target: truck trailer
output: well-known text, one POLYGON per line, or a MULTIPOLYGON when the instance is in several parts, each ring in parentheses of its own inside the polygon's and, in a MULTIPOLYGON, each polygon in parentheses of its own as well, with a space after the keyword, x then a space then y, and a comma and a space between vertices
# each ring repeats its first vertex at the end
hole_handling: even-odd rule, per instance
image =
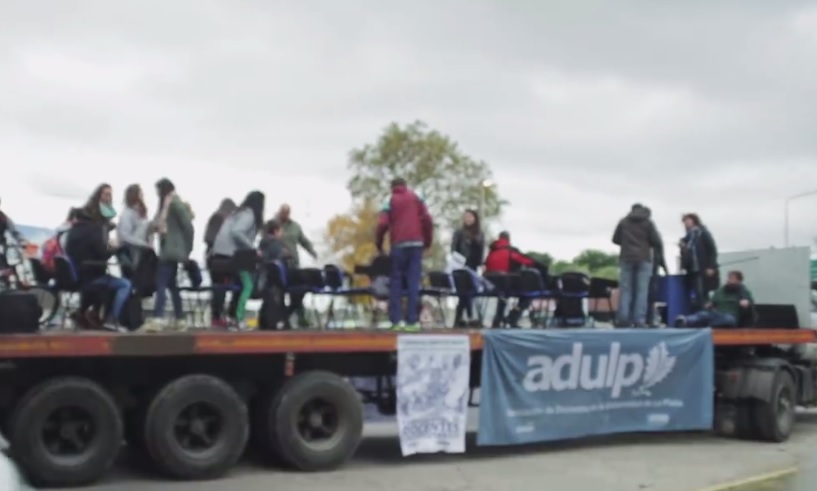
MULTIPOLYGON (((176 480, 214 479, 227 473, 242 457, 249 445, 270 464, 314 473, 338 468, 353 456, 361 440, 364 422, 363 404, 374 404, 381 414, 396 413, 394 378, 397 369, 397 332, 369 330, 215 332, 153 333, 51 332, 0 336, 0 418, 14 458, 31 483, 39 487, 85 486, 99 480, 111 468, 123 447, 146 458, 159 473, 176 480), (377 380, 372 389, 357 390, 349 380, 353 377, 370 377, 377 380)), ((808 329, 712 329, 715 352, 715 416, 712 428, 720 435, 780 443, 788 438, 794 426, 796 406, 817 405, 817 367, 803 356, 799 345, 817 342, 815 331, 808 329)), ((482 338, 480 330, 457 331, 470 336, 472 390, 480 386, 482 338)), ((419 334, 452 334, 452 329, 431 329, 419 334)))

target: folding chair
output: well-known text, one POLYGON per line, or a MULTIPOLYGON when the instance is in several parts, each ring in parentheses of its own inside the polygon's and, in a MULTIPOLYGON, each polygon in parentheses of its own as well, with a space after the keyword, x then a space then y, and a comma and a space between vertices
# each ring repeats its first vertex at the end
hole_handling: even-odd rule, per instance
POLYGON ((74 264, 69 257, 63 255, 59 255, 54 258, 55 269, 54 278, 54 288, 58 293, 59 303, 63 306, 60 327, 64 328, 73 305, 78 303, 82 295, 92 295, 104 290, 104 287, 100 287, 82 288, 78 271, 74 264))
MULTIPOLYGON (((428 286, 420 289, 420 293, 421 297, 432 297, 436 302, 436 310, 442 323, 442 327, 448 327, 447 322, 444 303, 447 298, 454 294, 454 286, 452 276, 448 273, 444 271, 432 271, 427 274, 428 286)), ((419 307, 422 309, 422 305, 419 307)))
POLYGON ((585 313, 584 302, 589 296, 591 281, 589 276, 580 272, 566 272, 559 276, 560 289, 560 293, 557 303, 556 311, 554 313, 554 320, 558 327, 582 327, 586 325, 588 315, 585 313))
MULTIPOLYGON (((212 296, 213 290, 220 287, 220 285, 207 285, 203 285, 203 271, 197 261, 190 259, 180 265, 180 273, 182 277, 178 287, 181 294, 183 303, 187 305, 185 309, 185 314, 191 319, 191 325, 195 328, 206 327, 206 311, 212 296)), ((232 284, 230 287, 237 289, 236 285, 232 284)))
POLYGON ((588 312, 593 322, 612 322, 615 320, 616 310, 612 301, 612 293, 618 286, 618 281, 603 278, 591 277, 588 292, 588 312), (600 310, 599 303, 606 304, 607 310, 600 310))
POLYGON ((370 289, 366 288, 356 288, 351 285, 351 279, 339 266, 331 265, 325 265, 323 271, 326 288, 324 293, 330 297, 330 303, 327 310, 327 314, 325 326, 328 328, 333 328, 338 320, 335 313, 335 299, 340 298, 345 299, 346 304, 342 312, 342 316, 340 320, 340 326, 345 329, 345 323, 350 317, 356 319, 359 313, 357 304, 353 302, 351 297, 356 296, 367 296, 371 294, 370 289))
POLYGON ((547 324, 550 308, 550 300, 558 296, 558 290, 549 287, 549 283, 546 276, 543 276, 541 271, 536 268, 523 268, 518 272, 515 283, 512 287, 512 295, 521 300, 523 299, 529 301, 530 305, 531 319, 531 327, 543 326, 547 324), (544 300, 543 306, 537 306, 536 302, 544 300), (540 316, 544 313, 544 317, 540 316))
MULTIPOLYGON (((314 304, 314 296, 325 292, 326 285, 323 273, 323 269, 315 268, 299 268, 295 269, 286 269, 286 293, 290 295, 301 295, 305 301, 307 295, 312 295, 311 308, 306 309, 308 317, 310 311, 314 314, 317 327, 322 327, 320 316, 314 304)), ((307 302, 303 302, 304 307, 307 302)))

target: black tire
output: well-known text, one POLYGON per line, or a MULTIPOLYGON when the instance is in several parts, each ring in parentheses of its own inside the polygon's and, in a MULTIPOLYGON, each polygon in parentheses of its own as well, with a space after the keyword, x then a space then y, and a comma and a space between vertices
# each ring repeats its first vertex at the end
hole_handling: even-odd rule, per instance
POLYGON ((218 378, 208 375, 187 375, 169 383, 160 390, 152 401, 145 416, 144 440, 147 451, 155 465, 166 474, 177 479, 197 480, 217 478, 229 471, 241 457, 245 449, 249 433, 248 411, 244 402, 231 386, 218 378), (187 426, 178 424, 185 421, 187 426))
POLYGON ((363 419, 363 408, 357 392, 348 382, 333 373, 321 371, 311 371, 290 378, 267 407, 267 419, 265 427, 258 427, 258 431, 266 430, 265 435, 269 441, 268 445, 289 465, 303 471, 324 471, 339 467, 353 456, 362 439, 363 419), (305 435, 305 422, 298 423, 304 412, 311 409, 313 414, 322 413, 321 421, 316 421, 308 431, 322 432, 311 443, 305 435))
POLYGON ((104 388, 92 381, 77 377, 62 377, 49 380, 28 391, 16 406, 10 421, 10 445, 17 462, 33 484, 39 487, 66 486, 71 487, 87 485, 99 480, 115 461, 120 451, 123 435, 123 423, 117 404, 104 388))
POLYGON ((753 409, 756 435, 759 440, 778 443, 788 439, 793 429, 795 418, 797 395, 795 382, 791 374, 783 369, 779 369, 775 376, 769 401, 756 401, 753 409))

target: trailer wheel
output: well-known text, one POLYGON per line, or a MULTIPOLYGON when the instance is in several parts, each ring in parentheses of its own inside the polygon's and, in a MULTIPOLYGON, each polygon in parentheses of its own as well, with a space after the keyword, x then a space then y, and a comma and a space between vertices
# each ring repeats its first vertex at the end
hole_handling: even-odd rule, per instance
POLYGON ((758 438, 764 441, 775 442, 782 442, 788 439, 794 427, 796 406, 796 387, 792 375, 784 369, 779 369, 776 374, 772 386, 771 398, 767 401, 755 401, 754 420, 758 438))
POLYGON ((76 377, 62 377, 49 380, 28 391, 16 406, 11 418, 9 438, 12 451, 23 471, 36 486, 80 486, 94 483, 112 466, 120 450, 123 436, 123 423, 117 404, 104 388, 92 381, 76 377))
POLYGON ((321 371, 311 371, 290 378, 279 391, 267 410, 266 436, 285 462, 302 471, 319 471, 332 469, 344 464, 354 453, 362 439, 363 419, 363 409, 358 394, 348 382, 333 373, 321 371))
POLYGON ((149 455, 158 468, 170 476, 180 479, 210 479, 218 477, 230 470, 240 458, 245 448, 249 432, 247 407, 232 387, 218 378, 207 375, 187 375, 169 383, 161 389, 151 403, 145 416, 144 440, 149 455))

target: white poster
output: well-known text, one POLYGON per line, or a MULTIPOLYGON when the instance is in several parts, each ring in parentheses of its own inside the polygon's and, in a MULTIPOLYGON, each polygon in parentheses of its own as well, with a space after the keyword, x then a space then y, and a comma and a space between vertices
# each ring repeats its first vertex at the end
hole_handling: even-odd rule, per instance
POLYGON ((399 335, 398 340, 397 396, 397 419, 403 457, 419 453, 464 453, 470 382, 470 341, 468 335, 399 335))

